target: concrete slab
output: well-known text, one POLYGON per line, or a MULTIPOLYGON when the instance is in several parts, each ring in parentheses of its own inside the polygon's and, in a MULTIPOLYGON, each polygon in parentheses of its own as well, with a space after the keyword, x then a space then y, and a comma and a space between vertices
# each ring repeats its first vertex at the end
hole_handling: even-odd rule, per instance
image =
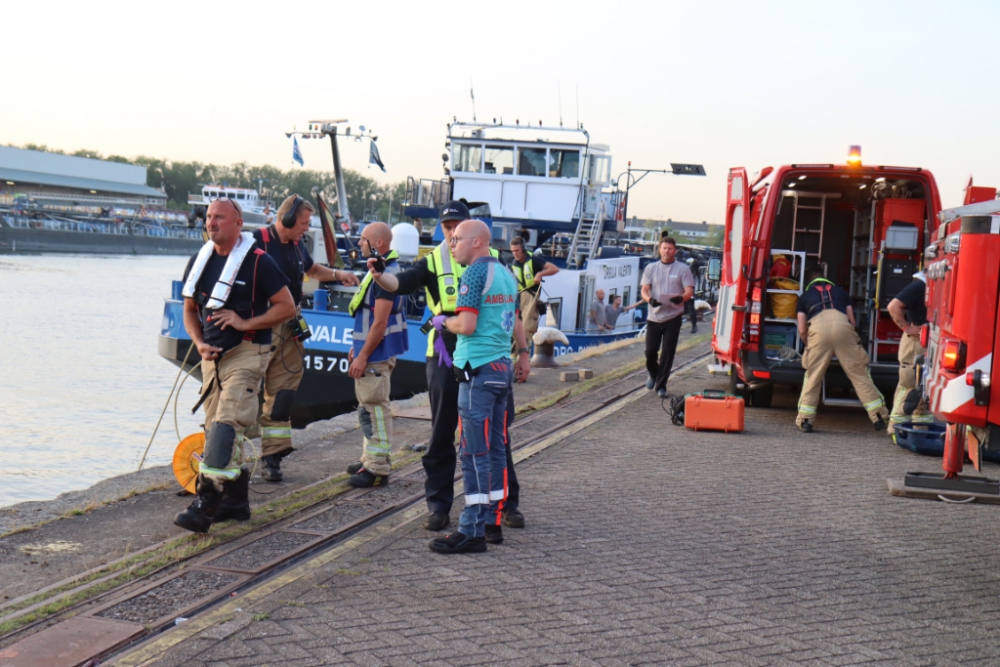
POLYGON ((97 656, 101 655, 138 637, 145 632, 145 628, 138 624, 84 617, 77 617, 65 621, 0 650, 0 667, 76 667, 97 656))

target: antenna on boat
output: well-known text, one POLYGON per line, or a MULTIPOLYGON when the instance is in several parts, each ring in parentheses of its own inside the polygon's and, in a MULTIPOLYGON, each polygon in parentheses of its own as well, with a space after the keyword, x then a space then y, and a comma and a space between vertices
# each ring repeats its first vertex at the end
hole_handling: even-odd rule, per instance
POLYGON ((473 83, 470 77, 470 96, 472 101, 473 121, 476 122, 475 103, 473 83))
POLYGON ((580 126, 579 117, 579 88, 577 82, 576 87, 576 119, 577 123, 576 123, 578 130, 580 126))
POLYGON ((558 105, 559 103, 559 123, 561 129, 563 127, 563 123, 561 103, 561 81, 557 79, 558 105))

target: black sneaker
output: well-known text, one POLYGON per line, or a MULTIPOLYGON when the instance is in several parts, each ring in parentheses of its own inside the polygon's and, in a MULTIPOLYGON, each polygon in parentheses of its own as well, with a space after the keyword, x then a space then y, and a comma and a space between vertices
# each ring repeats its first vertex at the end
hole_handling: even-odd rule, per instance
POLYGON ((491 525, 485 525, 485 542, 489 544, 501 544, 504 539, 501 526, 491 525))
POLYGON ((697 327, 692 327, 691 332, 691 334, 696 334, 697 332, 697 327))
POLYGON ((654 388, 655 384, 655 379, 653 378, 648 378, 646 382, 646 386, 647 390, 651 390, 654 388))
POLYGON ((800 431, 806 433, 810 433, 813 431, 813 427, 809 420, 804 420, 798 427, 800 431))
POLYGON ((661 399, 667 397, 667 393, 665 388, 661 388, 657 390, 657 396, 661 398, 661 399))
POLYGON ((511 528, 524 528, 525 524, 525 520, 523 514, 517 509, 510 509, 502 512, 502 524, 511 528))
POLYGON ((346 472, 350 475, 353 475, 357 473, 363 468, 363 464, 359 461, 351 464, 346 468, 346 472))
POLYGON ((440 531, 450 525, 450 518, 447 513, 430 513, 423 526, 426 530, 435 531, 440 531))
POLYGON ((469 553, 481 553, 487 551, 486 541, 485 537, 469 537, 459 532, 456 532, 442 538, 437 538, 431 541, 429 545, 432 550, 438 553, 446 554, 469 553))
POLYGON ((881 416, 874 423, 874 429, 877 431, 884 431, 887 427, 885 422, 881 416))
POLYGON ((389 475, 376 475, 361 467, 359 471, 348 478, 348 484, 353 487, 358 488, 369 488, 389 485, 389 475))

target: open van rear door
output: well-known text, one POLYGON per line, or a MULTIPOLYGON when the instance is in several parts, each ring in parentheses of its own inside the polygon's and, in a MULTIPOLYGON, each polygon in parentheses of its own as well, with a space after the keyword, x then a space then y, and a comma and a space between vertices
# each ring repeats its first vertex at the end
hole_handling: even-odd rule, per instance
POLYGON ((747 284, 744 274, 747 242, 746 235, 750 211, 749 200, 749 186, 746 170, 742 168, 732 168, 728 177, 725 227, 719 297, 712 342, 714 351, 720 360, 730 364, 737 364, 739 357, 739 347, 745 320, 747 284))

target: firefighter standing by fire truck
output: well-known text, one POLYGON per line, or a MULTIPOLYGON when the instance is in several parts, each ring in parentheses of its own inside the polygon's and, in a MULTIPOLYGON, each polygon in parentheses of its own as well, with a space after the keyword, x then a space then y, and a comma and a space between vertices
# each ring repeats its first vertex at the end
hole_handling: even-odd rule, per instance
POLYGON ((825 278, 821 269, 815 266, 806 271, 807 287, 798 301, 797 314, 799 338, 807 341, 801 364, 806 371, 798 406, 796 423, 800 431, 809 432, 813 430, 812 421, 816 415, 824 378, 833 356, 837 357, 877 430, 885 429, 884 418, 888 416, 883 397, 874 385, 868 370, 869 359, 861 345, 849 296, 844 290, 825 278))
POLYGON ((293 451, 290 413, 295 395, 303 376, 304 339, 308 330, 301 327, 297 309, 302 299, 304 275, 322 282, 340 281, 345 285, 358 285, 358 278, 349 271, 331 269, 315 263, 306 247, 300 241, 309 228, 314 207, 299 195, 291 195, 282 202, 276 213, 277 223, 254 230, 253 235, 258 246, 274 260, 289 282, 289 288, 296 307, 296 316, 274 327, 269 361, 264 379, 264 405, 260 419, 262 440, 261 445, 262 476, 269 482, 281 482, 283 475, 280 466, 281 460, 293 451))
POLYGON ((906 414, 904 407, 908 394, 917 387, 915 360, 918 355, 925 354, 926 350, 920 344, 920 329, 927 321, 927 310, 925 302, 926 288, 926 277, 922 271, 914 274, 915 280, 900 291, 889 303, 887 308, 892 319, 903 333, 900 341, 898 354, 899 366, 899 382, 895 391, 888 432, 892 436, 895 426, 905 422, 912 422, 916 424, 926 424, 934 421, 933 415, 928 411, 925 399, 921 398, 912 415, 906 414))

